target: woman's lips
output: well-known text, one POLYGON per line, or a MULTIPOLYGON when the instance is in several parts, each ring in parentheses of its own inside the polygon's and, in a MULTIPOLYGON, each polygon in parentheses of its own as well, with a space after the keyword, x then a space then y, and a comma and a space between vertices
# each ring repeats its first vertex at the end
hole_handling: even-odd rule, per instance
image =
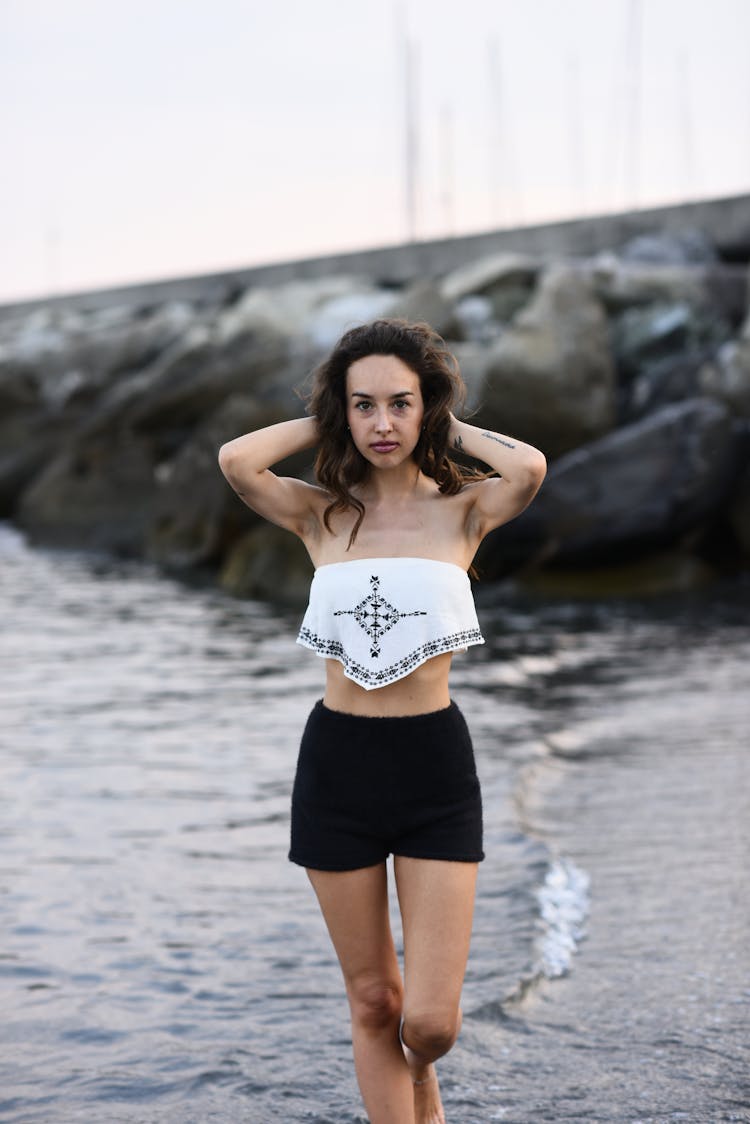
POLYGON ((398 447, 398 443, 394 442, 380 442, 376 443, 373 443, 370 447, 377 452, 382 453, 387 453, 394 450, 398 447))

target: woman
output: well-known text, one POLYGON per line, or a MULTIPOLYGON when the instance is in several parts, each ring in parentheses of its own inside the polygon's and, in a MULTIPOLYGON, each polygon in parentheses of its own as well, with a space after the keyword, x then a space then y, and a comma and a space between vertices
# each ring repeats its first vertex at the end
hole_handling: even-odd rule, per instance
POLYGON ((277 424, 231 441, 220 449, 220 465, 231 486, 253 510, 303 539, 316 570, 299 641, 326 658, 326 692, 309 717, 301 745, 293 796, 291 859, 307 868, 341 965, 350 1004, 355 1067, 371 1124, 438 1124, 445 1121, 433 1062, 452 1048, 460 1027, 460 996, 468 954, 478 862, 481 858, 481 804, 470 739, 463 718, 449 695, 448 676, 453 653, 481 640, 466 572, 485 534, 522 512, 538 490, 547 470, 543 454, 525 443, 458 421, 450 409, 463 401, 463 383, 445 343, 428 325, 383 319, 348 332, 315 374, 309 417, 277 424), (269 468, 290 455, 317 446, 317 485, 274 475, 269 468), (403 928, 403 980, 390 931, 385 858, 391 852, 403 928), (447 455, 451 447, 492 467, 497 476, 461 469, 447 455))

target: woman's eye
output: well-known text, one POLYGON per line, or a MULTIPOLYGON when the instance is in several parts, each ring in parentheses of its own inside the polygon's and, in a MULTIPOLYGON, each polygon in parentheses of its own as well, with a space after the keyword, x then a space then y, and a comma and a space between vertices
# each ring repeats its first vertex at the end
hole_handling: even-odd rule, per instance
POLYGON ((397 400, 394 404, 395 407, 400 410, 405 408, 410 404, 405 400, 397 400))
POLYGON ((356 408, 358 410, 361 412, 365 412, 371 408, 371 403, 364 401, 357 403, 356 408))

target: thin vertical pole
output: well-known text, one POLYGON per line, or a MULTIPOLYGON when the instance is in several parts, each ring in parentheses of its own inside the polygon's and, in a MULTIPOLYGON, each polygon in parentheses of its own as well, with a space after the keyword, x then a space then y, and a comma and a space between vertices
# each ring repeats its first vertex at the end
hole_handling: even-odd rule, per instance
POLYGON ((454 203, 455 193, 455 176, 452 109, 448 104, 444 104, 441 113, 441 197, 444 229, 446 237, 452 237, 455 232, 455 207, 454 203))
POLYGON ((642 13, 640 0, 629 0, 626 61, 627 67, 627 123, 625 133, 626 148, 625 163, 625 178, 626 204, 634 209, 639 207, 640 179, 640 126, 642 13))
POLYGON ((573 208, 577 208, 579 216, 584 216, 586 212, 585 160, 582 123, 579 56, 575 53, 571 53, 568 58, 567 74, 568 78, 569 147, 571 194, 571 201, 573 208))
POLYGON ((414 44, 407 34, 403 36, 404 82, 405 98, 404 102, 405 124, 405 209, 407 241, 412 242, 416 241, 417 229, 417 186, 418 164, 418 142, 416 116, 416 58, 414 44))
POLYGON ((698 197, 698 190, 694 138, 690 76, 687 57, 684 51, 680 51, 677 56, 676 64, 677 72, 677 93, 680 130, 682 139, 683 165, 683 181, 681 195, 682 199, 694 199, 698 197))

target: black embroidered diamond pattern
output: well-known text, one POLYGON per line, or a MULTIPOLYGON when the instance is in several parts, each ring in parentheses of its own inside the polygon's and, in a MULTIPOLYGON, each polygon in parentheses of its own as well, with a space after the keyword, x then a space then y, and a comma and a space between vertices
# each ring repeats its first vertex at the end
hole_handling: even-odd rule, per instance
POLYGON ((418 610, 402 613, 386 600, 380 592, 380 578, 374 574, 370 576, 371 592, 354 609, 334 611, 334 615, 352 615, 368 636, 372 643, 370 654, 373 658, 380 656, 380 638, 403 618, 420 615, 427 615, 426 611, 418 610))

